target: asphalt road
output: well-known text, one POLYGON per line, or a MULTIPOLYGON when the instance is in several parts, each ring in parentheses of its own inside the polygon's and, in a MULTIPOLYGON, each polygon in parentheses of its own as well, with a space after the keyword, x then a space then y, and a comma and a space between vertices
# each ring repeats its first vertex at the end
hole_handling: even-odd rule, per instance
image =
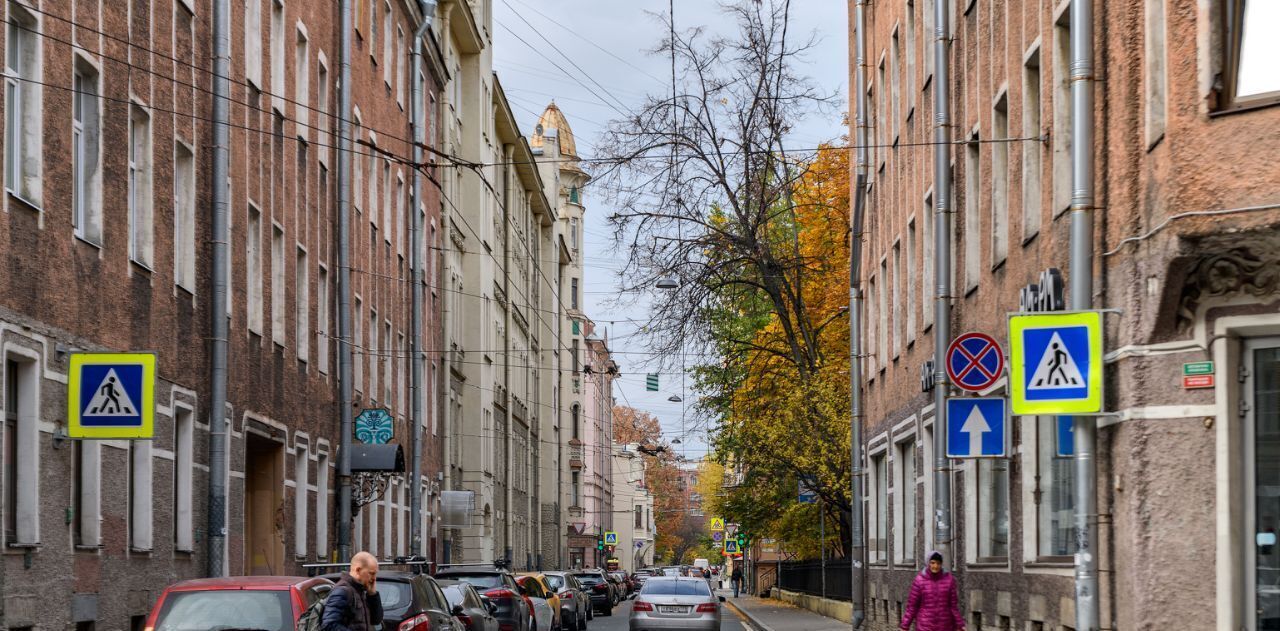
MULTIPOLYGON (((612 617, 601 616, 598 612, 594 619, 589 622, 588 631, 629 631, 628 621, 633 600, 627 600, 614 608, 612 617)), ((722 622, 721 631, 756 631, 753 627, 747 625, 729 607, 722 605, 722 622)))

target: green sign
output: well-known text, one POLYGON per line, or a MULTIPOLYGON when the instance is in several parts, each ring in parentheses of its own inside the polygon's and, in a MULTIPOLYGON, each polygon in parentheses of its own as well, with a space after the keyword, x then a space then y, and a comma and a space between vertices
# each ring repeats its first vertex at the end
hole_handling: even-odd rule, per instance
POLYGON ((648 373, 646 376, 646 391, 659 391, 659 373, 648 373))
POLYGON ((1183 376, 1206 375, 1214 374, 1214 362, 1210 361, 1201 361, 1199 362, 1189 362, 1183 364, 1183 376))

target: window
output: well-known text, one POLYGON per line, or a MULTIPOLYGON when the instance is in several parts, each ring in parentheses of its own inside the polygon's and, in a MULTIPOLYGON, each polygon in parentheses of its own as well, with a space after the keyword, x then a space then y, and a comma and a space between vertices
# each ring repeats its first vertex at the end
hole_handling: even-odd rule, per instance
POLYGON ((378 514, 381 502, 375 500, 366 505, 368 516, 368 535, 366 541, 367 550, 372 554, 378 556, 379 542, 378 514))
POLYGON ((916 99, 915 86, 916 50, 916 36, 915 3, 908 1, 905 6, 905 39, 906 43, 905 54, 905 88, 904 93, 907 113, 910 112, 916 99))
POLYGON ((391 78, 393 74, 396 60, 393 56, 392 19, 392 11, 390 3, 384 3, 383 24, 382 32, 383 56, 382 62, 383 66, 383 78, 387 87, 391 88, 391 78))
POLYGON ((101 544, 101 484, 101 444, 97 441, 74 441, 74 473, 72 497, 74 505, 73 545, 80 546, 95 547, 101 544))
POLYGON ((873 493, 870 512, 871 536, 868 543, 868 558, 871 563, 885 563, 887 559, 888 545, 886 540, 887 534, 887 518, 888 514, 887 499, 887 454, 883 453, 871 456, 871 482, 870 486, 873 493))
POLYGON ((135 104, 130 106, 128 161, 128 205, 130 222, 129 227, 129 253, 132 260, 148 268, 152 266, 153 244, 153 229, 152 186, 150 117, 144 108, 135 104))
POLYGON ((5 456, 4 460, 6 501, 5 505, 6 541, 12 543, 39 544, 39 420, 38 363, 32 358, 10 355, 5 364, 5 456))
POLYGON ((1070 9, 1068 5, 1055 24, 1053 36, 1054 47, 1053 72, 1053 127, 1051 139, 1053 155, 1053 168, 1052 172, 1053 190, 1052 194, 1053 216, 1056 217, 1069 208, 1071 203, 1071 128, 1070 45, 1071 28, 1070 21, 1070 9))
POLYGON ((634 529, 641 529, 643 526, 643 507, 638 505, 634 507, 634 529))
POLYGON ((376 137, 371 133, 369 139, 371 147, 362 149, 367 152, 368 178, 368 202, 367 207, 371 224, 377 226, 379 222, 379 210, 378 183, 379 175, 377 151, 373 147, 377 146, 376 137))
POLYGON ((581 473, 578 471, 573 471, 571 475, 572 498, 572 502, 571 506, 578 507, 582 507, 581 484, 581 473))
MULTIPOLYGON (((876 118, 873 119, 876 130, 877 146, 884 147, 891 141, 886 137, 889 128, 886 122, 891 117, 885 102, 886 96, 889 92, 889 87, 887 83, 886 65, 883 56, 878 67, 878 75, 877 90, 879 101, 876 110, 876 118)), ((880 158, 882 163, 885 159, 888 151, 880 151, 880 158)))
POLYGON ((180 142, 175 142, 174 191, 174 270, 175 284, 194 294, 196 283, 196 260, 195 171, 195 163, 194 154, 188 146, 180 142))
POLYGON ((129 456, 129 540, 131 549, 138 551, 150 551, 152 547, 152 446, 151 441, 136 440, 130 441, 129 456))
POLYGON ((368 0, 355 0, 353 13, 354 15, 354 28, 358 34, 368 35, 367 12, 368 0))
MULTIPOLYGON (((353 145, 353 151, 351 155, 352 185, 351 204, 357 213, 361 212, 364 197, 363 186, 365 176, 363 160, 359 159, 362 148, 353 145)), ((359 110, 355 107, 353 116, 354 126, 352 138, 357 139, 361 137, 362 133, 359 110)))
POLYGON ((307 556, 308 510, 308 498, 309 468, 308 449, 306 445, 298 445, 295 449, 294 463, 295 467, 294 479, 295 483, 294 530, 295 555, 299 557, 307 556))
POLYGON ((261 239, 261 212, 251 203, 248 208, 248 213, 246 247, 246 269, 248 324, 250 331, 262 335, 263 311, 262 307, 263 289, 261 239))
POLYGON ((400 493, 398 484, 396 487, 390 488, 384 494, 382 500, 383 504, 382 517, 382 534, 383 540, 382 549, 389 555, 393 554, 393 525, 396 520, 396 505, 392 500, 400 493))
POLYGON ((316 558, 323 559, 328 558, 328 482, 329 478, 328 463, 328 455, 322 452, 318 454, 316 477, 316 500, 315 521, 316 533, 315 552, 316 558))
POLYGON ((173 489, 174 529, 173 533, 175 549, 182 551, 194 551, 193 512, 194 429, 194 414, 192 410, 181 407, 175 407, 174 452, 174 484, 173 489))
POLYGON ((397 522, 397 543, 396 547, 398 555, 403 556, 407 555, 407 524, 408 510, 407 504, 408 490, 406 485, 402 485, 399 489, 398 497, 399 501, 399 518, 397 522))
POLYGON ((997 459, 981 459, 976 462, 977 511, 978 561, 998 562, 1007 559, 1009 551, 1009 460, 1002 458, 997 459))
POLYGON ((10 193, 36 207, 40 206, 42 193, 41 170, 42 146, 42 91, 39 82, 43 80, 40 44, 39 22, 34 15, 17 2, 11 0, 8 4, 6 67, 6 119, 5 123, 6 165, 5 186, 10 193))
POLYGON ((993 113, 992 164, 992 209, 991 213, 992 245, 991 263, 993 268, 999 266, 1008 258, 1008 191, 1009 187, 1008 132, 1008 102, 1007 95, 1002 95, 995 105, 993 113))
POLYGON ((924 198, 922 215, 923 239, 921 250, 923 259, 922 268, 921 299, 923 328, 927 330, 934 322, 933 301, 936 291, 934 280, 936 276, 935 263, 933 255, 934 249, 934 235, 936 217, 934 212, 932 194, 928 193, 924 198))
POLYGON ((298 359, 305 362, 309 359, 310 339, 310 297, 308 255, 304 248, 298 247, 297 251, 295 271, 295 336, 297 348, 296 350, 298 359))
POLYGON ((933 75, 933 45, 936 37, 935 30, 934 0, 921 0, 922 4, 922 16, 924 39, 925 44, 923 48, 923 59, 924 75, 927 79, 933 75))
MULTIPOLYGON (((1150 148, 1163 137, 1165 131, 1167 82, 1166 69, 1166 0, 1145 0, 1145 9, 1144 67, 1145 125, 1146 146, 1150 148)), ((1272 27, 1280 26, 1280 11, 1275 11, 1272 27)), ((1280 46, 1273 46, 1273 59, 1280 55, 1280 46)), ((1275 81, 1276 89, 1280 91, 1280 81, 1275 81)), ((1254 1, 1253 5, 1264 5, 1254 1)))
POLYGON ((572 371, 576 376, 580 371, 580 349, 579 340, 575 339, 572 342, 572 371))
POLYGON ((934 542, 934 530, 933 521, 929 516, 934 514, 934 497, 933 428, 930 419, 926 419, 923 429, 924 433, 919 449, 922 457, 920 470, 921 470, 923 482, 922 505, 923 544, 922 549, 927 551, 935 549, 934 542))
POLYGON ((964 229, 965 289, 966 293, 976 288, 980 277, 980 229, 979 225, 980 147, 975 133, 971 142, 966 144, 965 179, 964 196, 965 200, 964 215, 964 229))
POLYGON ((887 259, 882 259, 880 265, 880 278, 878 302, 879 308, 878 339, 878 353, 880 358, 880 369, 886 368, 889 360, 890 314, 894 311, 894 307, 889 301, 889 295, 888 286, 892 283, 889 276, 887 259))
POLYGON ((244 26, 245 43, 244 47, 245 69, 246 79, 259 89, 263 87, 262 76, 262 13, 261 0, 244 0, 245 13, 244 26))
POLYGON ((570 307, 573 309, 579 309, 579 278, 571 278, 571 302, 570 307))
POLYGON ((363 351, 361 347, 363 340, 363 315, 361 299, 358 295, 355 299, 355 306, 351 316, 351 320, 353 324, 352 351, 353 356, 352 360, 354 376, 353 381, 355 390, 363 390, 363 351))
POLYGON ((879 332, 878 319, 879 303, 877 299, 878 294, 876 277, 872 276, 868 282, 868 290, 866 295, 867 305, 867 312, 864 339, 864 352, 867 362, 867 373, 871 379, 875 377, 874 373, 878 365, 879 357, 878 352, 879 348, 878 339, 879 332))
MULTIPOLYGON (((407 69, 403 68, 396 74, 396 99, 398 104, 403 108, 405 92, 405 78, 407 75, 407 69)), ((397 53, 396 58, 403 67, 407 55, 405 45, 405 34, 403 29, 398 27, 397 30, 396 47, 397 53)))
MULTIPOLYGON (((317 116, 316 127, 319 134, 328 135, 330 129, 329 114, 329 105, 330 91, 328 70, 323 61, 318 61, 317 68, 317 116)), ((327 161, 328 151, 327 147, 320 147, 319 158, 322 163, 327 161)), ((318 142, 323 145, 332 144, 332 139, 321 138, 318 142)))
POLYGON ((895 562, 912 565, 915 559, 915 543, 917 526, 916 489, 917 485, 916 448, 914 438, 897 443, 895 458, 896 467, 895 476, 895 562))
POLYGON ((367 352, 369 364, 369 386, 368 393, 371 398, 377 398, 379 391, 379 372, 378 353, 382 351, 379 346, 379 333, 380 327, 377 312, 372 309, 370 311, 367 352))
POLYGON ((285 27, 284 6, 282 0, 271 0, 271 47, 270 51, 271 63, 271 81, 272 103, 273 108, 279 112, 284 111, 285 77, 285 27))
POLYGON ((1225 107, 1237 107, 1280 100, 1280 74, 1275 73, 1274 62, 1280 55, 1280 42, 1273 36, 1280 27, 1280 5, 1269 0, 1225 0, 1226 10, 1224 14, 1225 33, 1223 39, 1227 49, 1225 56, 1224 75, 1221 79, 1225 107))
POLYGON ((917 311, 916 298, 917 294, 916 279, 916 224, 914 219, 908 222, 906 245, 905 277, 906 311, 906 340, 908 344, 914 342, 916 335, 916 315, 917 311))
MULTIPOLYGON (((1045 145, 1038 141, 1022 142, 1022 174, 1021 178, 1023 215, 1022 231, 1024 244, 1039 232, 1041 224, 1041 168, 1045 145)), ((1023 136, 1027 138, 1037 138, 1042 135, 1041 124, 1041 83, 1039 51, 1037 50, 1027 57, 1023 70, 1023 136)))
POLYGON ((396 219, 395 224, 397 229, 397 233, 395 239, 397 246, 397 252, 403 255, 407 228, 407 219, 405 185, 405 180, 402 172, 397 171, 396 180, 395 193, 393 201, 393 208, 396 219))
POLYGON ((74 232, 77 237, 98 245, 102 244, 102 208, 100 146, 101 131, 100 122, 99 75, 96 69, 81 57, 75 56, 73 84, 72 167, 72 208, 74 232))
POLYGON ((385 241, 390 244, 392 235, 393 222, 391 217, 393 208, 390 160, 383 158, 382 171, 382 190, 383 196, 382 203, 383 223, 382 227, 385 241))
POLYGON ((328 271, 326 267, 321 265, 318 270, 317 287, 317 318, 316 341, 318 370, 326 375, 329 371, 329 349, 331 341, 329 332, 330 326, 330 313, 332 308, 330 304, 330 291, 328 283, 328 271))
POLYGON ((297 123, 298 135, 305 137, 309 135, 308 125, 310 112, 309 104, 310 90, 310 83, 309 42, 305 31, 299 27, 296 36, 295 63, 295 116, 297 123))
POLYGON ((1280 487, 1280 414, 1280 349, 1276 338, 1248 342, 1243 349, 1241 361, 1247 369, 1240 394, 1243 403, 1247 403, 1242 434, 1243 451, 1242 476, 1245 489, 1242 514, 1239 519, 1245 546, 1243 565, 1246 572, 1245 578, 1247 611, 1257 611, 1252 628, 1260 631, 1277 628, 1280 623, 1280 594, 1274 588, 1275 567, 1280 566, 1280 545, 1277 541, 1277 530, 1280 526, 1280 505, 1275 490, 1280 487))
POLYGON ((889 62, 889 73, 891 96, 891 111, 887 114, 891 125, 891 140, 896 143, 900 132, 900 118, 902 114, 901 97, 901 49, 899 32, 895 30, 892 35, 889 62))
POLYGON ((892 297, 891 302, 893 306, 892 313, 892 353, 895 359, 899 356, 903 340, 902 331, 902 296, 904 277, 901 253, 901 246, 900 242, 895 242, 892 247, 893 269, 892 297))
POLYGON ((389 321, 385 321, 383 343, 387 348, 380 349, 383 363, 383 378, 384 386, 382 402, 386 405, 390 405, 393 399, 392 389, 394 384, 392 362, 393 355, 400 350, 397 348, 390 348, 393 342, 392 331, 392 327, 389 321))
MULTIPOLYGON (((1057 417, 1051 416, 1034 417, 1037 455, 1035 478, 1032 482, 1033 496, 1037 509, 1037 558, 1050 557, 1070 557, 1074 551, 1074 459, 1069 456, 1061 457, 1057 455, 1059 442, 1062 437, 1058 434, 1057 417)), ((1067 433, 1068 441, 1073 434, 1067 433)))
POLYGON ((570 219, 570 248, 575 254, 578 250, 579 246, 578 230, 579 224, 579 219, 575 217, 570 219))
POLYGON ((283 346, 285 337, 287 293, 285 282, 285 245, 283 228, 273 224, 272 229, 272 309, 272 338, 275 343, 283 346))
MULTIPOLYGON (((396 370, 396 406, 398 410, 406 411, 405 400, 406 381, 405 374, 405 367, 409 360, 395 362, 396 370)), ((409 351, 404 333, 397 333, 397 352, 401 353, 409 351)), ((415 359, 421 361, 420 357, 415 359)))

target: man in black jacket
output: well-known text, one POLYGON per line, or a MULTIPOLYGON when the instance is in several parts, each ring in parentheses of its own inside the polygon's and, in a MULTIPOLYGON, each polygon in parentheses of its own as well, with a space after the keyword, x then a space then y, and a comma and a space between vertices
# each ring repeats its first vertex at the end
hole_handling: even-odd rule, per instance
POLYGON ((336 585, 330 592, 325 603, 321 627, 321 631, 373 631, 383 621, 383 611, 380 596, 376 591, 376 577, 378 570, 377 558, 367 552, 361 551, 352 558, 349 571, 343 574, 336 585))

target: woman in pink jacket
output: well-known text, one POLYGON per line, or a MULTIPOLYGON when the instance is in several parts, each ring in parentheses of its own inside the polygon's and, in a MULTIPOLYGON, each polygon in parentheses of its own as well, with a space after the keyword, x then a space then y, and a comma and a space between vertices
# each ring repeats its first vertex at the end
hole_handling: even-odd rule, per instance
POLYGON ((900 627, 903 631, 909 631, 914 621, 917 631, 964 631, 965 624, 959 608, 958 587, 955 577, 943 569, 943 556, 938 552, 932 550, 928 556, 927 566, 914 578, 907 601, 907 606, 900 627))

